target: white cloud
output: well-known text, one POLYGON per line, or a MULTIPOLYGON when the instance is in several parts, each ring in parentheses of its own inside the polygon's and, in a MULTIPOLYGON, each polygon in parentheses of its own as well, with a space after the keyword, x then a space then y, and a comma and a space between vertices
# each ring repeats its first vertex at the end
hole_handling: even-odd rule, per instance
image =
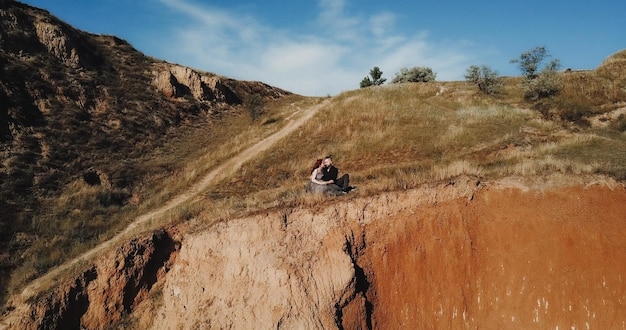
POLYGON ((347 15, 345 8, 347 0, 319 0, 318 27, 309 32, 300 34, 276 29, 260 23, 253 17, 180 0, 160 0, 164 4, 189 18, 174 31, 171 36, 164 39, 170 61, 174 58, 176 62, 238 79, 257 80, 304 95, 333 95, 343 91, 357 88, 360 81, 375 66, 379 66, 389 81, 401 67, 430 66, 436 72, 438 80, 451 80, 460 79, 469 63, 463 44, 447 45, 430 41, 427 33, 423 32, 410 36, 397 32, 395 25, 396 17, 393 13, 385 12, 363 18, 347 15))
POLYGON ((331 23, 342 16, 345 5, 345 0, 319 0, 320 14, 319 16, 322 23, 331 23))
POLYGON ((359 38, 359 22, 357 18, 348 16, 345 13, 346 0, 319 0, 320 12, 318 22, 319 26, 330 35, 337 40, 354 40, 359 38))
POLYGON ((202 7, 179 0, 162 0, 160 1, 169 7, 187 15, 202 25, 198 27, 202 29, 207 35, 214 34, 219 36, 232 35, 244 40, 252 40, 258 37, 258 30, 261 26, 251 17, 238 15, 216 8, 206 7, 202 7))
POLYGON ((372 32, 375 37, 381 37, 383 38, 387 36, 389 31, 393 28, 393 24, 395 23, 395 15, 391 13, 387 12, 383 12, 378 14, 371 17, 369 21, 369 25, 372 32))
POLYGON ((329 69, 337 64, 342 55, 346 50, 341 46, 334 44, 325 45, 322 43, 313 41, 311 42, 290 42, 269 46, 262 54, 261 62, 266 67, 273 72, 277 72, 292 73, 296 70, 306 68, 329 69))

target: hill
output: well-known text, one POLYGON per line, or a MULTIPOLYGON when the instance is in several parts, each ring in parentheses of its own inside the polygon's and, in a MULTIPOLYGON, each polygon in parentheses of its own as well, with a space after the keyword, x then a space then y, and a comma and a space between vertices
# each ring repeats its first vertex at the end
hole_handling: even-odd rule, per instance
POLYGON ((245 114, 244 103, 250 96, 257 95, 269 102, 291 94, 259 82, 243 82, 153 59, 137 51, 125 41, 113 36, 95 35, 74 29, 45 11, 12 1, 3 1, 0 7, 0 65, 3 69, 0 81, 0 161, 0 287, 8 288, 8 275, 21 265, 30 264, 27 278, 46 270, 79 245, 90 245, 125 225, 124 219, 114 219, 120 210, 137 208, 146 195, 155 194, 145 186, 156 187, 160 181, 178 171, 186 161, 198 153, 179 145, 198 143, 203 139, 214 139, 219 142, 230 137, 221 130, 230 122, 245 114), (40 260, 41 250, 59 250, 57 256, 40 260))
POLYGON ((14 78, 2 80, 3 94, 15 102, 7 109, 2 184, 25 197, 9 199, 18 228, 3 220, 2 234, 11 231, 2 261, 11 278, 8 286, 11 296, 5 306, 0 326, 89 328, 224 327, 348 328, 475 327, 543 328, 596 326, 607 329, 625 322, 619 308, 625 293, 621 280, 625 233, 621 228, 626 202, 626 85, 624 51, 610 56, 596 70, 561 72, 561 93, 534 101, 524 99, 516 76, 505 78, 502 93, 490 97, 466 82, 413 83, 366 88, 323 99, 296 96, 260 83, 240 82, 147 58, 119 39, 76 31, 37 9, 10 2, 1 13, 23 26, 2 34, 4 62, 14 78), (349 172, 358 190, 346 196, 325 199, 302 191, 314 159, 331 152, 342 172, 349 172), (10 46, 25 38, 54 39, 36 34, 38 20, 59 24, 53 35, 79 34, 79 38, 47 44, 37 40, 39 54, 26 56, 10 46), (267 103, 264 114, 256 122, 245 116, 245 98, 261 94, 267 103), (37 83, 50 88, 31 90, 31 81, 17 79, 27 73, 48 78, 37 83), (45 57, 62 70, 49 73, 32 64, 45 57), (23 107, 42 119, 17 127, 23 107), (80 43, 100 52, 82 54, 80 43), (94 63, 113 63, 100 73, 94 63), (87 258, 75 258, 85 251, 98 251, 87 258), (100 77, 107 77, 115 83, 104 86, 100 77))

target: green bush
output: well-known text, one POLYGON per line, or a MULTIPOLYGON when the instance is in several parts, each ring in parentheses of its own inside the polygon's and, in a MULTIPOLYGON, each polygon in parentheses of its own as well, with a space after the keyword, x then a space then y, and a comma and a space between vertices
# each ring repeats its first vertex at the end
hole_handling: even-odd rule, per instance
POLYGON ((534 100, 558 94, 561 89, 561 82, 557 72, 549 70, 544 70, 534 78, 530 79, 525 79, 522 83, 522 88, 525 98, 529 100, 534 100))
POLYGON ((381 78, 383 73, 379 68, 380 67, 375 67, 370 70, 370 77, 364 77, 362 81, 360 82, 360 86, 361 88, 365 88, 371 86, 375 86, 382 85, 386 80, 385 78, 381 78))
POLYGON ((551 56, 544 46, 540 46, 522 53, 519 58, 511 60, 511 63, 517 63, 521 71, 525 78, 522 84, 522 88, 525 98, 530 100, 534 100, 558 94, 561 88, 560 79, 557 72, 560 67, 560 60, 554 59, 547 63, 543 62, 551 56))
POLYGON ((428 82, 435 81, 436 75, 431 68, 427 67, 414 67, 409 69, 407 68, 401 68, 392 81, 392 83, 422 82, 428 82))
POLYGON ((502 83, 497 71, 492 70, 491 68, 485 65, 480 66, 472 65, 467 70, 465 77, 466 81, 477 85, 480 91, 487 94, 495 94, 499 93, 502 83))

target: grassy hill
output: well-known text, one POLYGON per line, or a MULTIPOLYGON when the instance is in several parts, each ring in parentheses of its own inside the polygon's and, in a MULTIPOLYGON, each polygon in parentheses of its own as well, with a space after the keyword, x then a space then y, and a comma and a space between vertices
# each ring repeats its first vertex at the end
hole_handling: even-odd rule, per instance
POLYGON ((115 235, 139 214, 146 213, 182 192, 216 166, 287 124, 287 119, 327 100, 321 111, 301 128, 258 157, 245 164, 237 174, 225 179, 152 224, 153 228, 194 218, 202 226, 270 208, 287 208, 297 205, 319 206, 325 199, 304 193, 303 188, 315 159, 331 153, 341 172, 350 172, 356 195, 371 195, 386 191, 408 189, 443 180, 453 183, 455 177, 464 174, 487 180, 509 176, 538 176, 558 172, 578 175, 603 174, 626 182, 626 52, 615 53, 595 70, 559 73, 563 86, 559 95, 530 102, 523 98, 518 77, 505 78, 502 93, 494 96, 482 95, 474 85, 463 82, 412 83, 365 88, 346 92, 331 98, 308 98, 279 92, 280 97, 265 97, 264 114, 253 122, 246 114, 244 99, 254 93, 276 95, 256 85, 227 81, 239 101, 231 103, 199 99, 188 93, 172 97, 161 93, 152 82, 162 62, 144 56, 120 39, 74 31, 45 12, 7 1, 0 9, 17 23, 2 25, 0 63, 5 68, 0 85, 3 106, 0 116, 2 169, 0 173, 2 217, 0 221, 0 286, 15 291, 50 268, 115 235), (59 26, 83 61, 71 62, 43 45, 35 27, 42 22, 59 26))
POLYGON ((425 181, 443 179, 461 171, 483 175, 486 179, 511 175, 539 175, 554 171, 574 173, 602 173, 623 181, 626 177, 626 157, 624 140, 626 128, 626 75, 624 71, 626 50, 610 56, 597 70, 561 73, 562 90, 558 95, 530 102, 523 98, 518 78, 505 78, 502 93, 492 97, 480 94, 476 87, 464 82, 417 83, 372 87, 343 93, 333 98, 330 104, 298 134, 287 139, 264 158, 248 165, 250 169, 242 172, 249 175, 223 185, 219 190, 232 195, 239 191, 258 192, 289 185, 293 178, 306 178, 308 169, 304 164, 312 163, 315 157, 332 152, 341 170, 352 173, 356 182, 363 181, 372 191, 412 187, 425 181))
MULTIPOLYGON (((508 79, 504 93, 495 97, 481 95, 473 85, 462 82, 446 82, 393 85, 350 91, 337 96, 298 132, 281 141, 262 156, 244 165, 236 176, 229 178, 201 193, 201 197, 176 209, 164 219, 154 222, 155 227, 195 218, 204 226, 268 208, 286 208, 303 204, 315 207, 323 200, 304 193, 303 188, 311 165, 316 158, 332 153, 341 171, 350 173, 358 195, 375 194, 384 191, 413 188, 431 182, 446 180, 465 174, 488 180, 514 175, 525 176, 540 176, 556 172, 579 175, 604 174, 621 181, 626 180, 626 140, 624 115, 614 115, 624 108, 624 103, 602 101, 590 96, 571 107, 560 107, 563 102, 574 102, 566 95, 580 86, 566 83, 587 77, 595 88, 590 93, 605 93, 614 87, 593 71, 562 74, 566 76, 564 92, 552 99, 526 104, 518 90, 518 79, 508 79)), ((96 197, 101 188, 91 186, 79 179, 68 185, 57 199, 50 200, 50 213, 40 215, 39 219, 70 227, 81 224, 82 234, 96 237, 81 244, 61 238, 52 243, 31 246, 38 254, 14 272, 13 285, 19 286, 15 278, 28 279, 116 233, 135 216, 157 206, 185 189, 217 165, 281 127, 292 113, 320 103, 323 99, 294 97, 266 104, 265 116, 252 124, 245 115, 224 119, 209 129, 188 130, 185 135, 166 143, 152 159, 147 159, 146 166, 172 159, 179 159, 178 167, 171 167, 169 175, 152 177, 141 184, 142 194, 139 202, 117 206, 109 218, 97 215, 101 208, 96 197), (70 214, 65 219, 58 214, 70 214)))
POLYGON ((153 202, 165 199, 173 193, 161 184, 165 179, 176 175, 184 165, 204 152, 205 141, 219 144, 229 140, 250 123, 244 105, 247 98, 257 94, 267 101, 291 94, 263 83, 238 81, 205 72, 195 71, 145 56, 123 40, 112 36, 90 34, 73 28, 45 11, 13 1, 1 1, 0 6, 0 161, 0 286, 0 300, 7 293, 6 288, 18 286, 67 258, 109 237, 127 225, 130 214, 149 207, 147 200, 153 202))

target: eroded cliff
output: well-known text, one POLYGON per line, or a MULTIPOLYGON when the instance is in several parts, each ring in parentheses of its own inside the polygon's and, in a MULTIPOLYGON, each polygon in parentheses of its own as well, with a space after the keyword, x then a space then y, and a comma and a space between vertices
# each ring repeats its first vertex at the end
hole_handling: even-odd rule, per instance
POLYGON ((4 316, 3 327, 38 328, 59 328, 70 301, 74 301, 73 324, 92 329, 113 327, 169 329, 214 328, 415 328, 625 328, 626 316, 623 311, 626 300, 626 267, 622 262, 626 257, 626 191, 622 185, 605 179, 555 176, 541 179, 512 179, 483 183, 473 178, 464 177, 445 183, 408 191, 387 193, 371 197, 326 200, 313 208, 298 208, 274 211, 221 223, 202 230, 191 230, 193 223, 131 242, 98 261, 78 278, 68 281, 43 298, 20 302, 13 300, 12 312, 4 316))

